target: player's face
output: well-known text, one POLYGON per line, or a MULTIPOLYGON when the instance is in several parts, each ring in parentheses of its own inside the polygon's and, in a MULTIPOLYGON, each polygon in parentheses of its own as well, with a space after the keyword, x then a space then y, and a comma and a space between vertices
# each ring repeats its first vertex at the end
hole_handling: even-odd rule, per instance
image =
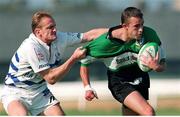
POLYGON ((42 18, 39 25, 40 25, 40 30, 39 28, 40 31, 39 32, 41 39, 45 41, 45 42, 49 44, 50 43, 56 39, 57 38, 56 31, 57 33, 56 25, 55 21, 51 18, 47 17, 43 17, 45 18, 42 18))
POLYGON ((128 20, 128 24, 126 25, 128 32, 128 34, 129 38, 138 40, 142 37, 143 27, 143 23, 144 23, 143 19, 136 17, 132 17, 128 20))

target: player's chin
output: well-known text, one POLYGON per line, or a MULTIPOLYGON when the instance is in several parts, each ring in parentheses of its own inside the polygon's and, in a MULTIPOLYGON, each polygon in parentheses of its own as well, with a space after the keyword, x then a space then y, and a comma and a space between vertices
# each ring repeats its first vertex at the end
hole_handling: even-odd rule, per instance
POLYGON ((138 36, 134 39, 139 40, 143 37, 139 36, 138 36))
POLYGON ((57 39, 57 36, 51 36, 53 37, 50 39, 55 40, 57 39))

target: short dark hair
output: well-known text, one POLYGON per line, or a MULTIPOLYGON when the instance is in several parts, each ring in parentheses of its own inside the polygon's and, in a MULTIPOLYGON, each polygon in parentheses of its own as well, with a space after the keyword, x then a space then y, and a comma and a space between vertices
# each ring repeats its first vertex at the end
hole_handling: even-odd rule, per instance
POLYGON ((127 7, 123 12, 121 16, 121 23, 124 24, 122 23, 127 23, 129 18, 134 17, 138 17, 142 19, 143 19, 143 14, 140 9, 133 7, 127 7))

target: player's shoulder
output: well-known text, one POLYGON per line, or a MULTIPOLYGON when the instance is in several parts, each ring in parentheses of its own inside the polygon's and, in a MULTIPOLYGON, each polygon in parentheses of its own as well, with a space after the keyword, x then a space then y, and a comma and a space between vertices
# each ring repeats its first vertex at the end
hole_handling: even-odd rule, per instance
POLYGON ((40 42, 40 40, 39 40, 32 34, 30 34, 29 37, 24 40, 21 45, 20 48, 26 50, 31 50, 35 48, 39 48, 41 44, 42 45, 46 45, 42 43, 44 42, 40 42))
POLYGON ((104 43, 109 43, 110 41, 111 40, 107 39, 108 37, 108 33, 107 32, 103 34, 102 34, 98 37, 92 41, 88 42, 91 43, 101 44, 102 45, 104 43))
POLYGON ((152 28, 147 26, 144 26, 143 29, 143 34, 146 38, 147 37, 159 38, 156 31, 154 31, 156 30, 152 28))
POLYGON ((151 28, 153 27, 144 26, 143 28, 144 32, 150 32, 155 33, 156 32, 155 29, 151 28))

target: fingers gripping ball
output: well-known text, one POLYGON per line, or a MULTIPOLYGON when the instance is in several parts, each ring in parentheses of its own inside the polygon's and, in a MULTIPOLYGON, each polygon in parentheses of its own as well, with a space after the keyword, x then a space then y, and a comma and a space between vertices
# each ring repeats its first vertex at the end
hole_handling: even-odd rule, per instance
POLYGON ((154 58, 155 58, 157 53, 158 53, 158 47, 159 47, 157 43, 151 42, 149 42, 145 44, 140 50, 138 54, 137 62, 139 67, 142 71, 147 72, 151 71, 151 69, 147 66, 143 64, 142 56, 146 58, 150 57, 150 56, 154 58))

